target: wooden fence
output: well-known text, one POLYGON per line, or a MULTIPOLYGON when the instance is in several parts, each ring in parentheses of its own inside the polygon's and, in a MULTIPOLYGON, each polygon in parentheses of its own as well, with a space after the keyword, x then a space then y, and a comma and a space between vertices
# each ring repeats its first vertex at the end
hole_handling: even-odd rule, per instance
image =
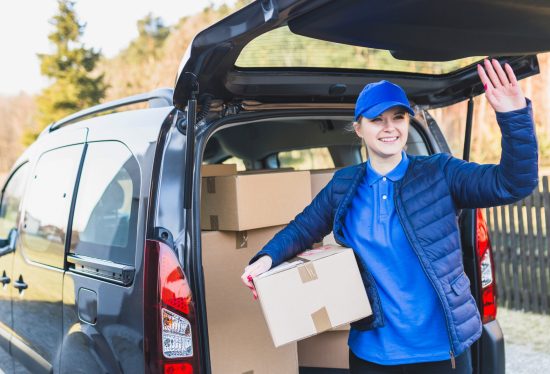
POLYGON ((485 214, 488 224, 494 257, 498 297, 498 304, 511 309, 522 310, 545 314, 550 314, 550 268, 549 253, 550 243, 549 239, 550 227, 550 197, 548 176, 543 176, 537 189, 528 197, 514 204, 486 209, 485 214))

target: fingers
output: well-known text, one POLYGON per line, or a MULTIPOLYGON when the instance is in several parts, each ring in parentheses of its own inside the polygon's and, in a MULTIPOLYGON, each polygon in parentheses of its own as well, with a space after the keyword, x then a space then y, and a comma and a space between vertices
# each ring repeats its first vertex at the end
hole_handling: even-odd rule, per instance
POLYGON ((504 70, 498 60, 494 59, 490 60, 486 59, 484 61, 484 68, 479 64, 477 65, 478 73, 486 91, 499 88, 517 84, 517 80, 514 73, 512 69, 508 63, 505 63, 504 70))
POLYGON ((492 59, 492 65, 497 75, 502 86, 508 86, 509 84, 510 83, 506 74, 502 68, 501 64, 496 59, 492 59))
POLYGON ((478 74, 483 84, 486 91, 492 90, 494 88, 491 82, 484 69, 481 65, 478 64, 477 66, 478 74))
POLYGON ((505 65, 505 69, 509 80, 512 85, 515 86, 519 83, 518 82, 512 68, 511 67, 507 62, 505 65))
POLYGON ((253 287, 254 289, 253 281, 253 277, 251 273, 251 269, 249 265, 245 269, 245 270, 241 277, 242 282, 248 287, 252 289, 253 287))
MULTIPOLYGON (((485 69, 487 74, 491 81, 492 85, 494 88, 498 88, 502 86, 502 83, 501 83, 499 78, 495 71, 494 67, 494 63, 492 64, 487 58, 484 62, 485 69)), ((497 63, 498 65, 498 60, 497 63)))
POLYGON ((245 270, 245 271, 241 277, 242 282, 252 291, 255 300, 256 298, 257 300, 257 293, 253 283, 253 280, 252 275, 249 274, 249 271, 247 271, 248 267, 245 270))
POLYGON ((272 264, 272 260, 270 256, 265 255, 261 257, 253 263, 249 265, 245 268, 244 272, 241 277, 242 282, 251 290, 254 296, 254 299, 257 299, 258 297, 256 290, 253 283, 253 278, 265 272, 270 269, 272 264))

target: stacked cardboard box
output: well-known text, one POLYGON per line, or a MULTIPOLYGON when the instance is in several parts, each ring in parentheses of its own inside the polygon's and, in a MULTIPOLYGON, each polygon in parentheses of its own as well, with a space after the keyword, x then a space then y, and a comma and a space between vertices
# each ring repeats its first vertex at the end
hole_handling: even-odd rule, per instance
POLYGON ((258 301, 253 300, 252 293, 242 283, 240 277, 248 261, 284 226, 278 226, 241 232, 219 231, 202 231, 202 242, 203 264, 206 288, 206 300, 211 361, 213 374, 239 374, 248 373, 261 374, 298 373, 297 344, 292 343, 279 348, 274 347, 258 301))
MULTIPOLYGON (((308 171, 265 171, 253 173, 248 172, 217 176, 213 175, 203 178, 201 189, 201 230, 221 230, 240 231, 286 224, 305 208, 311 199, 310 176, 308 171)), ((208 171, 209 166, 202 169, 208 171)))
POLYGON ((298 373, 297 344, 293 343, 278 348, 274 346, 258 301, 253 300, 252 293, 242 283, 240 278, 249 261, 265 244, 310 202, 310 181, 308 172, 277 171, 269 172, 237 172, 233 165, 210 165, 202 168, 201 205, 201 229, 217 231, 202 231, 202 252, 205 281, 211 364, 213 374, 237 374, 250 373, 259 374, 298 373))
POLYGON ((327 368, 342 369, 349 369, 349 351, 347 343, 348 339, 348 331, 328 331, 305 339, 298 342, 298 347, 299 367, 327 368))

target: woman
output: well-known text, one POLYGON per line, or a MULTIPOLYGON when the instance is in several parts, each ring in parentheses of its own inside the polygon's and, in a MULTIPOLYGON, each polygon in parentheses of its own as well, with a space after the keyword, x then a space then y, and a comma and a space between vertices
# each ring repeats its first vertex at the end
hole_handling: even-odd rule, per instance
POLYGON ((530 194, 538 182, 538 155, 530 102, 526 100, 509 65, 503 69, 496 60, 484 60, 484 67, 478 64, 478 73, 486 91, 486 97, 495 111, 502 133, 502 155, 499 165, 480 165, 463 161, 446 154, 427 156, 409 156, 403 150, 408 136, 409 116, 414 114, 402 89, 394 84, 384 81, 367 85, 356 101, 354 128, 358 136, 365 142, 369 156, 368 162, 339 170, 330 182, 300 214, 256 255, 245 269, 242 280, 256 295, 251 279, 320 241, 332 229, 338 243, 354 249, 373 312, 372 316, 351 324, 349 340, 351 373, 472 373, 469 348, 481 335, 480 316, 463 269, 457 216, 460 209, 485 207, 512 203, 530 194))

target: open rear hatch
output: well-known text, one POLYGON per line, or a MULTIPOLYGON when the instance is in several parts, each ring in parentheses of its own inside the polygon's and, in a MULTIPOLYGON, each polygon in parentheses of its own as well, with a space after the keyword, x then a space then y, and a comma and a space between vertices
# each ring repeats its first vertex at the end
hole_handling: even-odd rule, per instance
POLYGON ((380 0, 262 0, 254 2, 199 33, 194 39, 181 62, 174 93, 174 104, 182 109, 195 90, 200 96, 208 95, 225 101, 254 100, 265 102, 345 102, 353 103, 361 88, 370 81, 385 79, 391 80, 403 86, 414 103, 428 107, 437 107, 451 104, 481 93, 483 89, 475 72, 475 62, 487 56, 508 60, 520 79, 538 73, 538 64, 534 54, 550 50, 550 2, 499 0, 467 0, 454 2, 421 0, 396 0, 391 2, 380 0), (337 63, 315 65, 315 57, 339 56, 347 48, 358 48, 359 52, 354 55, 355 65, 337 63), (299 38, 299 42, 284 40, 285 44, 270 43, 269 35, 286 32, 292 38, 299 38), (386 53, 385 64, 374 66, 369 57, 382 52, 386 53), (310 53, 310 63, 303 63, 302 58, 292 55, 310 53), (324 43, 322 48, 309 48, 314 43, 324 43), (416 61, 418 67, 401 69, 416 61))

